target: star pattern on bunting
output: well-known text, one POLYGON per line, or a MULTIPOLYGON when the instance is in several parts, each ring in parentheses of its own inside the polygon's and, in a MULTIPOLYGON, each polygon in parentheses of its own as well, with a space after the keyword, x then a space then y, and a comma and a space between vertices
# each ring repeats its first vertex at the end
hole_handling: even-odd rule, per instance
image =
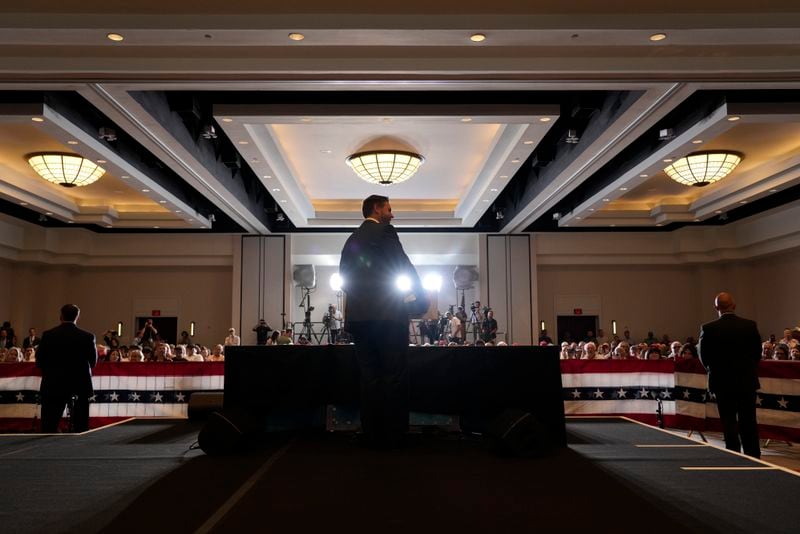
POLYGON ((21 391, 16 394, 16 398, 17 402, 23 402, 24 400, 24 395, 21 391))
POLYGON ((662 399, 672 399, 670 391, 665 389, 665 390, 661 392, 661 395, 662 399))
POLYGON ((642 389, 638 391, 640 398, 648 398, 649 396, 649 392, 646 388, 642 387, 642 389))
POLYGON ((92 403, 96 402, 96 394, 94 394, 88 399, 90 403, 92 403))
POLYGON ((116 392, 112 392, 109 396, 109 400, 110 400, 113 402, 118 402, 119 396, 116 392))
POLYGON ((594 397, 597 399, 602 399, 605 393, 598 388, 597 388, 595 392, 593 392, 594 397))
POLYGON ((159 393, 161 392, 157 392, 153 394, 151 394, 151 399, 158 403, 158 402, 162 402, 162 400, 163 396, 159 393))
POLYGON ((140 400, 140 396, 137 392, 133 392, 129 394, 129 400, 131 400, 135 402, 137 402, 140 400))
POLYGON ((617 397, 621 399, 624 398, 626 398, 627 393, 622 387, 615 393, 617 393, 617 397))
POLYGON ((683 398, 684 400, 689 399, 691 396, 691 392, 687 389, 686 389, 682 392, 683 398))
POLYGON ((781 397, 781 399, 777 401, 778 404, 780 408, 787 409, 788 409, 788 401, 783 397, 781 397))
POLYGON ((763 400, 763 398, 759 395, 757 395, 756 398, 756 405, 758 406, 762 406, 763 400))
POLYGON ((176 395, 176 401, 180 403, 180 402, 184 402, 185 396, 182 392, 178 392, 176 395))

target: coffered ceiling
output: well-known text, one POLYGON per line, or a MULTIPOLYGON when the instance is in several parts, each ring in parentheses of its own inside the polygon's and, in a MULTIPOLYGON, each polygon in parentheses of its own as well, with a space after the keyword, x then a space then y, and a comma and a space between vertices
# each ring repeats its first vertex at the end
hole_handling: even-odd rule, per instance
POLYGON ((339 7, 312 1, 288 9, 262 2, 144 1, 123 8, 92 0, 75 7, 47 0, 0 8, 0 205, 3 211, 36 224, 84 226, 98 232, 156 231, 265 233, 344 230, 359 224, 361 199, 375 193, 391 197, 398 227, 411 230, 492 232, 625 230, 669 231, 684 225, 724 224, 797 199, 800 194, 800 7, 794 2, 772 1, 758 7, 746 2, 651 2, 632 11, 627 3, 559 2, 411 2, 396 6, 355 1, 339 7), (420 153, 426 160, 417 174, 404 183, 383 187, 362 182, 344 162, 348 155, 377 144, 420 153), (699 150, 725 150, 744 154, 741 164, 724 180, 701 189, 678 185, 663 173, 666 162, 699 150), (96 184, 69 190, 43 181, 26 162, 27 154, 51 150, 75 153, 99 163, 107 172, 96 184), (665 127, 675 132, 668 140, 658 136, 665 127), (101 135, 101 128, 113 130, 115 139, 101 135))

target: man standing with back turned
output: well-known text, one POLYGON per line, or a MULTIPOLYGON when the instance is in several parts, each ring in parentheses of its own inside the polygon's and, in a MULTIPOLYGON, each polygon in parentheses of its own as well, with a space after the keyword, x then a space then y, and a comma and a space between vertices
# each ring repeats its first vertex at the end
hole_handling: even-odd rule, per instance
POLYGON ((727 449, 739 452, 743 449, 744 454, 760 459, 760 448, 756 416, 756 390, 760 387, 757 370, 761 354, 761 339, 755 321, 738 317, 734 312, 736 305, 730 293, 722 292, 715 297, 715 305, 719 318, 702 326, 698 350, 702 361, 708 372, 708 386, 710 391, 715 394, 727 449))
POLYGON ((77 327, 76 322, 81 311, 75 304, 66 304, 61 309, 60 315, 61 325, 44 332, 36 356, 36 364, 42 371, 40 394, 42 410, 42 433, 56 433, 60 419, 65 407, 75 395, 76 398, 70 414, 74 432, 83 432, 89 429, 89 399, 93 395, 92 376, 91 370, 97 362, 97 353, 94 335, 77 327))
POLYGON ((414 290, 421 287, 417 273, 403 249, 396 231, 390 224, 393 214, 387 197, 372 195, 364 200, 362 205, 363 223, 347 240, 341 253, 340 272, 346 297, 346 329, 353 337, 360 370, 361 404, 361 423, 365 445, 376 448, 391 448, 399 445, 408 429, 409 410, 407 357, 408 337, 408 314, 406 303, 415 298, 397 288, 397 277, 407 276, 414 290))

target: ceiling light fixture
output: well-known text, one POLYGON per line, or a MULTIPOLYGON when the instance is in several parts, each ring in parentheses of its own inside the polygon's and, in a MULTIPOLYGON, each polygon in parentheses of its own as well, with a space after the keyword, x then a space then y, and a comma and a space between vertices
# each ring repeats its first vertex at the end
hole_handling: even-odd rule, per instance
POLYGON ((580 140, 577 130, 573 129, 569 129, 566 136, 565 141, 568 144, 578 144, 580 140))
POLYGON ((538 121, 543 122, 547 122, 551 121, 551 118, 549 117, 542 117, 538 119, 540 120, 538 121))
POLYGON ((346 162, 360 178, 370 183, 384 185, 389 185, 406 181, 416 173, 424 161, 423 156, 410 152, 391 150, 376 150, 356 153, 347 158, 346 162))
POLYGON ((41 153, 28 156, 28 161, 31 166, 41 177, 50 182, 68 188, 88 185, 95 182, 104 174, 105 170, 92 161, 73 154, 49 153, 41 153))
POLYGON ((108 33, 107 35, 107 39, 112 40, 110 41, 120 42, 124 40, 124 38, 121 34, 115 33, 108 33))
POLYGON ((289 39, 295 41, 301 41, 305 39, 305 38, 304 34, 295 32, 288 34, 289 39))
POLYGON ((687 186, 703 187, 720 180, 732 172, 742 159, 741 154, 729 152, 701 152, 691 154, 679 159, 663 170, 671 178, 677 182, 687 186))
POLYGON ((649 40, 655 42, 661 41, 667 38, 667 35, 664 33, 657 33, 650 35, 649 40))
POLYGON ((476 34, 472 34, 469 39, 473 42, 482 42, 486 40, 486 34, 477 33, 476 34))
POLYGON ((739 116, 731 116, 727 118, 728 121, 733 122, 740 120, 742 118, 739 116))
POLYGON ((465 117, 461 119, 461 122, 466 122, 464 123, 471 122, 472 122, 473 119, 469 117, 465 117))
POLYGON ((32 117, 31 120, 35 122, 44 122, 44 119, 40 117, 32 117))

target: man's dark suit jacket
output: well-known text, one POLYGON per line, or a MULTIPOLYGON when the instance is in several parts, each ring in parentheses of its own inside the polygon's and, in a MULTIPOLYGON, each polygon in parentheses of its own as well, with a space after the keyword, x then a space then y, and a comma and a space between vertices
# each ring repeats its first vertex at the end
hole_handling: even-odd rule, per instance
POLYGON ((41 342, 41 338, 37 336, 34 336, 33 340, 31 340, 30 336, 28 336, 24 338, 23 343, 23 349, 26 349, 30 347, 34 347, 34 348, 41 342))
POLYGON ((361 225, 347 240, 342 251, 339 270, 343 280, 344 288, 347 298, 346 303, 345 318, 347 322, 378 321, 395 321, 407 323, 409 314, 403 301, 405 295, 396 288, 396 278, 404 273, 410 278, 415 289, 422 289, 418 274, 403 250, 397 232, 393 226, 365 220, 361 225))
POLYGON ((704 324, 701 329, 698 351, 703 365, 707 368, 709 390, 713 392, 753 392, 760 387, 757 370, 761 354, 761 339, 755 322, 739 317, 732 313, 726 313, 714 321, 704 324))
POLYGON ((36 364, 42 371, 42 379, 40 391, 43 395, 73 394, 91 396, 93 392, 91 368, 95 366, 97 359, 97 353, 94 335, 77 327, 74 323, 65 322, 60 325, 43 333, 36 355, 36 364))

